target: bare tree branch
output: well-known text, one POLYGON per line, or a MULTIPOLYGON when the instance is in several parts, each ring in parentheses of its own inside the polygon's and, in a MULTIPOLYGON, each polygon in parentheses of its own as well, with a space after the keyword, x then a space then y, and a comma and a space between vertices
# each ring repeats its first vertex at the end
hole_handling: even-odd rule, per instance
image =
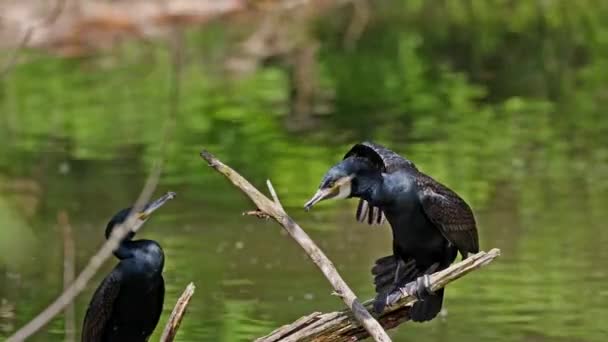
POLYGON ((172 342, 176 335, 184 315, 185 315, 187 307, 194 293, 196 288, 194 284, 190 283, 179 298, 171 314, 159 342, 172 342))
POLYGON ((284 209, 273 186, 270 180, 268 179, 266 183, 267 183, 267 186, 275 204, 284 210, 284 209))
MULTIPOLYGON (((336 311, 338 312, 323 313, 317 312, 303 317, 290 324, 281 327, 267 335, 256 340, 255 342, 319 341, 346 342, 366 339, 368 335, 348 310, 336 311)), ((488 252, 481 252, 470 256, 466 259, 453 265, 446 269, 435 273, 430 276, 430 288, 435 291, 445 286, 449 283, 467 274, 488 264, 500 255, 500 250, 493 249, 488 252)), ((404 296, 394 305, 388 308, 377 318, 385 329, 392 329, 409 320, 408 310, 416 300, 413 296, 404 296)), ((373 306, 373 299, 364 303, 367 308, 371 310, 373 306)))
POLYGON ((278 222, 305 251, 313 261, 317 265, 347 306, 351 310, 353 315, 361 324, 375 341, 391 341, 382 327, 359 301, 354 293, 347 285, 326 255, 321 251, 301 227, 290 217, 287 214, 281 206, 261 193, 244 178, 235 171, 223 163, 206 150, 201 152, 201 157, 212 167, 227 178, 250 198, 260 211, 268 215, 278 222))

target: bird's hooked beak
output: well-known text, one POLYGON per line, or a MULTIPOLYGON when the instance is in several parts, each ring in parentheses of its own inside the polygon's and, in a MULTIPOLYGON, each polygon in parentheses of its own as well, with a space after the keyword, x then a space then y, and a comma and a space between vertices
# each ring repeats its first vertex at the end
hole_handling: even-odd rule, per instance
POLYGON ((324 200, 336 197, 345 198, 350 195, 350 184, 354 176, 350 176, 342 177, 331 186, 329 187, 319 189, 307 203, 305 204, 304 208, 307 212, 309 210, 317 203, 324 200), (342 192, 348 185, 348 190, 343 195, 342 192))
POLYGON ((144 221, 147 220, 152 213, 161 207, 167 202, 172 199, 176 197, 176 193, 174 192, 167 192, 167 193, 158 199, 148 204, 137 216, 137 217, 140 221, 144 221))
POLYGON ((304 209, 307 211, 311 209, 315 204, 325 199, 331 198, 331 197, 335 196, 336 189, 332 187, 330 188, 319 189, 309 201, 305 204, 304 209))

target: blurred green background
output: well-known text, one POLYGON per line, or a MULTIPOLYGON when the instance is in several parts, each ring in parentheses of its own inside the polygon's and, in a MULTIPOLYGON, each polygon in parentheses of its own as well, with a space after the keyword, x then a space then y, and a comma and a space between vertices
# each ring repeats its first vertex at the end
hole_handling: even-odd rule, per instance
MULTIPOLYGON (((427 324, 404 324, 390 334, 397 341, 606 341, 608 309, 608 233, 606 229, 608 195, 608 1, 409 0, 401 1, 359 2, 312 13, 254 11, 244 18, 224 17, 176 29, 169 39, 146 40, 130 39, 107 49, 70 58, 44 49, 22 51, 21 61, 0 78, 0 337, 6 337, 37 314, 62 290, 63 243, 56 215, 66 210, 74 230, 78 270, 103 242, 105 222, 119 209, 129 206, 137 196, 154 161, 164 149, 167 159, 157 193, 173 190, 179 195, 148 223, 138 236, 158 240, 165 250, 167 292, 162 327, 182 289, 192 280, 198 288, 178 335, 177 341, 248 341, 313 311, 343 308, 322 275, 276 224, 240 215, 252 206, 197 156, 206 147, 261 188, 269 177, 289 211, 322 247, 357 294, 364 299, 374 294, 369 270, 374 260, 391 252, 390 228, 370 228, 354 221, 354 201, 321 205, 307 215, 301 209, 329 166, 337 162, 353 143, 368 139, 383 143, 415 162, 420 169, 457 191, 472 205, 479 223, 481 249, 501 248, 503 256, 492 265, 449 286, 442 316, 427 324), (174 128, 165 147, 160 143, 165 125, 174 128), (254 41, 263 47, 251 50, 254 41)), ((32 340, 63 341, 64 323, 61 315, 32 340)), ((104 273, 100 273, 75 303, 78 330, 89 300, 104 273)), ((103 267, 106 273, 115 263, 114 258, 103 267)))

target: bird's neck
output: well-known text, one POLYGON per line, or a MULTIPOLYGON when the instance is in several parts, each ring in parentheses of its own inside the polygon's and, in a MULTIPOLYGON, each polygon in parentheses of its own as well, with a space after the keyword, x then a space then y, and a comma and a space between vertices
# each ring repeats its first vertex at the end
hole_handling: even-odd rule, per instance
POLYGON ((126 240, 122 240, 117 248, 118 249, 114 250, 114 254, 118 259, 122 260, 131 258, 134 256, 134 252, 137 247, 136 245, 136 241, 126 240))
POLYGON ((363 199, 367 201, 372 204, 379 204, 384 202, 383 190, 384 186, 384 181, 381 172, 367 172, 357 176, 357 185, 353 193, 353 197, 358 197, 363 199))
POLYGON ((153 268, 162 270, 164 263, 164 254, 161 247, 155 241, 149 240, 123 240, 120 244, 118 248, 114 251, 114 255, 120 260, 131 259, 135 259, 139 262, 142 262, 148 264, 153 268))

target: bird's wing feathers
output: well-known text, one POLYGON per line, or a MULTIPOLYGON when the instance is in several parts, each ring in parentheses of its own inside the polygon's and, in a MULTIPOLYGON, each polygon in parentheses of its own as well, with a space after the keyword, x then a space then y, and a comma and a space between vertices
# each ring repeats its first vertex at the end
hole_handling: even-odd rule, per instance
MULTIPOLYGON (((355 145, 345 154, 344 159, 354 156, 367 159, 370 163, 380 171, 384 173, 391 173, 398 170, 406 168, 411 168, 416 169, 415 165, 411 162, 392 151, 380 145, 370 142, 364 142, 355 145)), ((356 217, 357 221, 362 222, 366 221, 371 225, 377 224, 380 225, 385 221, 384 213, 378 207, 370 206, 367 201, 361 199, 357 208, 356 217)))
POLYGON ((357 209, 356 214, 356 218, 358 222, 363 222, 367 221, 368 225, 381 225, 385 222, 385 217, 382 211, 379 207, 370 206, 368 202, 362 199, 360 199, 357 209))
POLYGON ((354 145, 344 156, 344 159, 353 156, 364 158, 368 160, 382 172, 389 173, 406 168, 411 168, 416 169, 415 165, 410 161, 402 157, 396 153, 380 145, 370 142, 365 142, 354 145))
MULTIPOLYGON (((164 278, 163 278, 161 274, 160 279, 160 287, 159 285, 155 298, 156 296, 157 304, 157 308, 155 312, 157 313, 156 317, 154 318, 154 322, 153 327, 156 327, 160 318, 162 312, 164 300, 165 290, 164 278)), ((150 334, 153 332, 151 330, 150 334)))
POLYGON ((92 342, 102 341, 104 331, 112 312, 114 303, 119 294, 120 288, 121 273, 115 269, 104 279, 97 289, 90 303, 85 316, 82 333, 82 342, 92 342))
POLYGON ((455 245, 462 255, 466 257, 468 253, 477 253, 479 250, 477 230, 474 216, 472 211, 466 202, 450 189, 437 182, 427 175, 420 173, 416 180, 417 186, 419 190, 420 201, 427 216, 450 242, 455 245))
MULTIPOLYGON (((390 173, 404 169, 415 170, 418 174, 417 185, 420 190, 420 199, 426 214, 448 240, 455 245, 464 257, 469 253, 475 253, 479 250, 476 224, 472 211, 465 201, 450 189, 442 185, 423 173, 419 172, 415 164, 383 146, 370 142, 364 142, 355 145, 345 154, 344 159, 354 156, 366 159, 379 170, 384 173, 390 173)), ((357 208, 356 217, 359 222, 367 221, 371 225, 384 223, 384 215, 380 209, 370 205, 365 200, 361 199, 357 208)))

